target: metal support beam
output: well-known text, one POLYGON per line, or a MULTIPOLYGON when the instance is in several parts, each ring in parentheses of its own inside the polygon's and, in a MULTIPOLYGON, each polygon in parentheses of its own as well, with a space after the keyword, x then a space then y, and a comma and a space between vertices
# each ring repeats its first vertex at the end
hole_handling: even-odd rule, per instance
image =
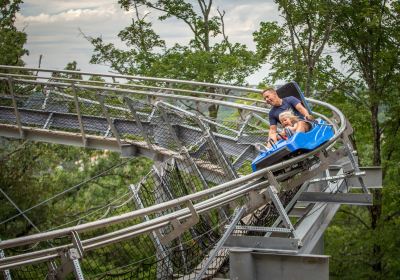
POLYGON ((315 178, 317 179, 310 180, 310 184, 322 182, 331 181, 337 181, 338 179, 342 179, 349 178, 355 176, 363 176, 367 174, 364 172, 360 172, 358 173, 354 173, 344 174, 332 176, 328 176, 320 178, 315 178))
POLYGON ((238 156, 232 164, 234 169, 236 170, 240 168, 241 167, 243 163, 250 154, 253 154, 255 149, 254 146, 250 145, 248 145, 248 147, 244 149, 242 153, 238 156))
POLYGON ((200 219, 199 215, 196 211, 191 201, 190 200, 186 203, 190 211, 191 215, 184 223, 181 223, 178 219, 174 219, 170 222, 173 227, 173 230, 166 235, 162 236, 160 232, 158 230, 157 233, 158 235, 162 244, 165 244, 179 237, 185 231, 189 229, 193 226, 198 223, 200 219))
POLYGON ((61 264, 57 269, 56 276, 55 274, 55 279, 66 279, 71 272, 73 272, 75 279, 80 280, 84 280, 84 278, 80 265, 79 261, 80 255, 76 248, 73 248, 61 253, 61 264))
POLYGON ((239 177, 232 165, 231 163, 226 156, 223 150, 218 144, 215 138, 211 132, 210 129, 205 126, 203 122, 199 118, 195 118, 196 121, 200 128, 206 135, 206 140, 209 144, 212 151, 217 157, 221 159, 222 163, 225 167, 223 168, 229 177, 226 179, 231 179, 231 180, 235 179, 239 177))
MULTIPOLYGON (((2 272, 4 279, 5 280, 12 280, 11 274, 9 270, 3 270, 2 272)), ((4 251, 1 248, 0 250, 0 259, 4 259, 5 257, 4 251)), ((1 238, 0 241, 1 243, 1 238)))
POLYGON ((234 214, 231 223, 228 227, 225 232, 216 245, 209 254, 209 256, 198 275, 196 276, 196 280, 202 279, 203 275, 205 274, 208 269, 209 266, 217 255, 219 250, 224 246, 224 244, 231 234, 242 217, 245 212, 245 207, 240 207, 242 208, 237 209, 234 214))
MULTIPOLYGON (((333 203, 326 203, 320 202, 315 204, 308 214, 302 218, 301 223, 297 227, 297 232, 299 237, 302 241, 304 246, 301 248, 300 252, 305 254, 311 253, 319 241, 330 222, 339 208, 341 204, 333 203)), ((332 193, 347 192, 346 184, 344 179, 340 179, 334 183, 328 181, 328 186, 325 192, 332 193)), ((343 169, 340 169, 337 175, 343 174, 343 169)), ((329 170, 328 173, 329 176, 329 170)))
MULTIPOLYGON (((371 189, 382 188, 383 183, 382 180, 382 167, 378 166, 367 166, 365 167, 359 167, 360 169, 360 173, 353 173, 356 175, 365 173, 365 175, 363 175, 363 181, 368 189, 371 189)), ((362 189, 362 187, 359 182, 358 178, 353 176, 353 177, 346 178, 347 183, 350 188, 354 189, 362 189)), ((340 168, 341 167, 332 166, 328 169, 332 172, 337 172, 340 168)))
POLYGON ((226 241, 224 245, 225 248, 229 248, 233 249, 240 248, 268 252, 266 251, 273 252, 286 252, 295 253, 299 250, 298 246, 299 242, 299 239, 295 239, 276 237, 252 236, 230 236, 226 241))
POLYGON ((318 167, 311 170, 309 170, 305 171, 298 175, 302 175, 300 176, 296 176, 292 179, 289 179, 286 183, 282 184, 284 189, 292 188, 298 186, 302 184, 306 181, 313 178, 318 175, 329 167, 329 166, 345 156, 346 156, 346 154, 345 149, 341 148, 338 149, 334 151, 328 151, 326 156, 322 153, 319 154, 320 162, 319 166, 318 167))
POLYGON ((8 83, 10 94, 11 96, 14 109, 14 113, 16 118, 16 123, 18 127, 21 139, 24 139, 24 132, 22 128, 22 126, 20 114, 18 108, 17 102, 15 96, 13 82, 13 80, 10 76, 8 79, 8 83))
POLYGON ((44 125, 43 124, 43 129, 48 129, 49 125, 50 126, 53 115, 53 112, 51 112, 48 117, 44 125))
MULTIPOLYGON (((152 231, 151 238, 159 255, 160 255, 164 262, 166 261, 170 264, 170 260, 166 252, 164 247, 161 242, 159 237, 156 232, 157 231, 152 231)), ((130 186, 129 184, 129 189, 132 193, 135 204, 136 204, 137 208, 141 209, 145 208, 141 199, 139 196, 139 190, 138 185, 135 185, 131 184, 130 186)), ((143 218, 145 221, 149 221, 150 219, 148 215, 144 215, 143 218)), ((167 265, 168 273, 172 274, 171 266, 167 265)), ((160 269, 163 270, 165 266, 158 267, 157 265, 157 274, 160 269)), ((157 275, 157 279, 160 279, 159 275, 157 275)), ((160 274, 163 275, 163 273, 160 274)))
POLYGON ((274 186, 272 185, 268 187, 267 190, 271 198, 273 203, 278 211, 283 223, 286 227, 286 228, 290 229, 292 234, 294 238, 297 238, 296 230, 294 228, 277 194, 278 192, 274 186))
POLYGON ((82 119, 78 97, 76 88, 74 84, 72 84, 72 88, 73 92, 75 105, 78 119, 80 129, 82 137, 82 142, 84 147, 86 147, 87 143, 87 139, 85 135, 84 125, 82 119))
MULTIPOLYGON (((129 188, 131 191, 132 192, 134 201, 138 208, 141 209, 145 208, 139 196, 137 186, 133 185, 130 185, 129 188)), ((153 241, 155 244, 155 246, 159 252, 163 257, 164 259, 166 256, 166 252, 165 254, 164 248, 158 236, 155 231, 152 231, 152 237, 153 241)), ((150 219, 148 215, 144 215, 143 219, 146 221, 149 221, 150 219)))
POLYGON ((84 280, 84 276, 78 259, 74 259, 72 260, 73 264, 73 271, 76 279, 79 280, 84 280))
MULTIPOLYGON (((285 209, 286 212, 290 214, 291 214, 292 210, 294 206, 297 202, 297 200, 301 193, 305 191, 308 188, 309 184, 307 180, 306 182, 304 182, 300 188, 291 200, 287 205, 285 209), (291 211, 290 213, 288 212, 291 211)), ((272 226, 273 227, 278 227, 282 220, 282 219, 279 215, 272 226)), ((268 237, 271 235, 271 232, 267 232, 265 236, 268 237)))
POLYGON ((244 249, 238 250, 235 249, 230 251, 230 279, 251 280, 258 280, 262 279, 275 280, 290 280, 294 279, 299 280, 329 280, 329 257, 321 255, 298 255, 276 254, 261 252, 256 252, 244 249))
POLYGON ((191 165, 194 170, 197 174, 204 188, 207 189, 209 188, 208 184, 204 176, 201 172, 191 156, 190 155, 186 148, 179 139, 174 129, 171 124, 166 112, 160 103, 159 102, 156 106, 160 111, 165 124, 167 125, 171 135, 176 143, 182 151, 184 155, 191 165))
POLYGON ((76 231, 72 231, 71 233, 72 239, 72 243, 80 259, 81 257, 82 259, 84 251, 82 243, 79 237, 79 235, 76 231))
POLYGON ((331 193, 309 192, 303 192, 299 197, 298 201, 309 202, 313 202, 313 203, 317 202, 336 203, 342 204, 357 205, 369 205, 367 206, 373 205, 373 198, 371 194, 367 194, 365 193, 361 194, 355 193, 331 193))
POLYGON ((291 230, 287 228, 269 227, 250 226, 237 226, 236 225, 235 230, 239 230, 249 232, 249 231, 256 232, 272 232, 287 233, 291 233, 291 230))
MULTIPOLYGON (((353 129, 351 125, 348 121, 346 118, 346 120, 347 128, 341 136, 350 161, 353 168, 356 173, 360 172, 360 169, 357 161, 354 154, 355 151, 354 151, 352 143, 350 139, 350 135, 353 133, 353 129)), ((364 193, 370 194, 368 193, 370 193, 364 182, 363 178, 358 176, 358 180, 364 193)))
POLYGON ((133 104, 133 101, 128 97, 124 97, 124 99, 129 108, 130 111, 133 116, 137 126, 138 126, 140 130, 142 135, 146 142, 149 148, 149 149, 154 150, 149 136, 147 132, 144 128, 141 121, 139 116, 133 104))
POLYGON ((116 139, 119 146, 122 147, 122 144, 121 139, 119 133, 116 128, 109 114, 104 102, 104 96, 100 94, 97 95, 98 98, 103 111, 104 115, 106 118, 110 128, 113 134, 116 139))
POLYGON ((237 140, 243 133, 245 128, 252 117, 252 115, 250 114, 246 116, 246 118, 241 127, 239 130, 237 137, 237 140))

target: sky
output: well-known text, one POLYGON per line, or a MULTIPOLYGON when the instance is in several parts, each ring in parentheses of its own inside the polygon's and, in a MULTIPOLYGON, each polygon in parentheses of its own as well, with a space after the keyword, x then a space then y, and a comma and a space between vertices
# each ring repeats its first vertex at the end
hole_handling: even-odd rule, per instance
MULTIPOLYGON (((16 24, 18 29, 27 33, 28 37, 25 47, 31 53, 23 58, 28 67, 38 67, 39 55, 43 55, 41 68, 63 69, 68 62, 77 61, 79 70, 105 73, 109 71, 108 67, 101 65, 94 65, 89 63, 93 50, 91 44, 85 39, 80 30, 87 36, 96 37, 101 36, 105 42, 112 43, 121 48, 125 47, 117 36, 118 32, 131 23, 131 12, 124 11, 118 4, 118 0, 25 0, 17 17, 16 24)), ((239 42, 246 45, 251 49, 255 50, 255 45, 252 39, 252 33, 259 28, 259 23, 263 21, 280 21, 276 4, 271 0, 214 0, 214 7, 226 11, 225 20, 226 32, 232 42, 239 42)), ((166 42, 169 47, 177 43, 188 43, 190 36, 190 32, 187 26, 175 19, 169 19, 163 22, 157 20, 158 12, 151 11, 147 17, 153 24, 154 29, 166 42)), ((256 84, 264 78, 268 72, 269 66, 265 65, 257 72, 246 79, 251 84, 256 84)), ((150 12, 143 9, 144 13, 150 12)), ((198 2, 192 0, 193 4, 198 2)))

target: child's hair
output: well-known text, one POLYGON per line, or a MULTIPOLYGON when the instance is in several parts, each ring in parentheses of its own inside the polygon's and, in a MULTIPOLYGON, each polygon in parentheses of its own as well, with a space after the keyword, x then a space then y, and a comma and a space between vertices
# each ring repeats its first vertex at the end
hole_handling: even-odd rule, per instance
POLYGON ((279 119, 284 118, 289 118, 291 122, 295 122, 299 121, 298 115, 297 117, 291 110, 287 110, 279 114, 279 119))

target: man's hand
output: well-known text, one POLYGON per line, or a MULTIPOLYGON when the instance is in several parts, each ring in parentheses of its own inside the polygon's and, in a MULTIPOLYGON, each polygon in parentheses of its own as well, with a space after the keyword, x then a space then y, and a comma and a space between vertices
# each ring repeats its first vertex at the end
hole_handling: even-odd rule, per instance
POLYGON ((305 116, 305 119, 309 121, 313 121, 316 119, 311 115, 309 114, 305 116))

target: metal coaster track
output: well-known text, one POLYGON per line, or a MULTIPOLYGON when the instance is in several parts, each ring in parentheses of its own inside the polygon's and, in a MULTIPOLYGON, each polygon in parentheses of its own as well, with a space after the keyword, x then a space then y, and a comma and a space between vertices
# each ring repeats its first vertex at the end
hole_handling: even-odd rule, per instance
POLYGON ((27 279, 40 276, 55 279, 63 278, 73 272, 76 278, 99 278, 112 275, 149 279, 183 278, 190 279, 210 278, 222 268, 229 257, 228 247, 256 248, 269 252, 310 253, 341 203, 371 204, 372 199, 361 176, 349 138, 352 128, 340 110, 325 102, 307 99, 312 104, 324 109, 328 114, 315 113, 334 127, 335 137, 313 151, 284 161, 250 174, 245 167, 257 153, 254 145, 266 137, 268 127, 267 116, 268 110, 262 101, 241 96, 250 92, 261 93, 259 89, 182 80, 6 66, 0 66, 0 136, 100 149, 119 151, 125 156, 146 156, 156 161, 153 170, 136 186, 129 186, 131 206, 125 209, 124 213, 77 225, 1 241, 0 250, 5 255, 0 260, 0 269, 9 280, 13 275, 27 279), (151 253, 127 266, 120 265, 109 266, 101 262, 101 250, 106 250, 112 246, 129 254, 138 249, 151 253), (353 176, 365 193, 360 196, 338 200, 334 195, 349 191, 345 184, 353 176), (219 106, 220 112, 225 110, 231 118, 213 119, 202 114, 205 106, 219 106), (331 204, 312 195, 310 201, 301 202, 306 192, 317 182, 320 187, 313 190, 320 195, 329 194, 331 204), (34 248, 24 253, 15 253, 17 249, 35 244, 34 248), (328 171, 335 162, 337 166, 335 177, 328 171), (296 212, 297 222, 293 224, 288 216, 296 212), (199 258, 192 258, 190 250, 197 251, 199 258), (312 179, 324 172, 326 178, 312 179), (233 212, 233 203, 239 207, 233 212), (132 247, 121 250, 127 244, 132 247), (98 77, 102 81, 88 78, 98 77))

